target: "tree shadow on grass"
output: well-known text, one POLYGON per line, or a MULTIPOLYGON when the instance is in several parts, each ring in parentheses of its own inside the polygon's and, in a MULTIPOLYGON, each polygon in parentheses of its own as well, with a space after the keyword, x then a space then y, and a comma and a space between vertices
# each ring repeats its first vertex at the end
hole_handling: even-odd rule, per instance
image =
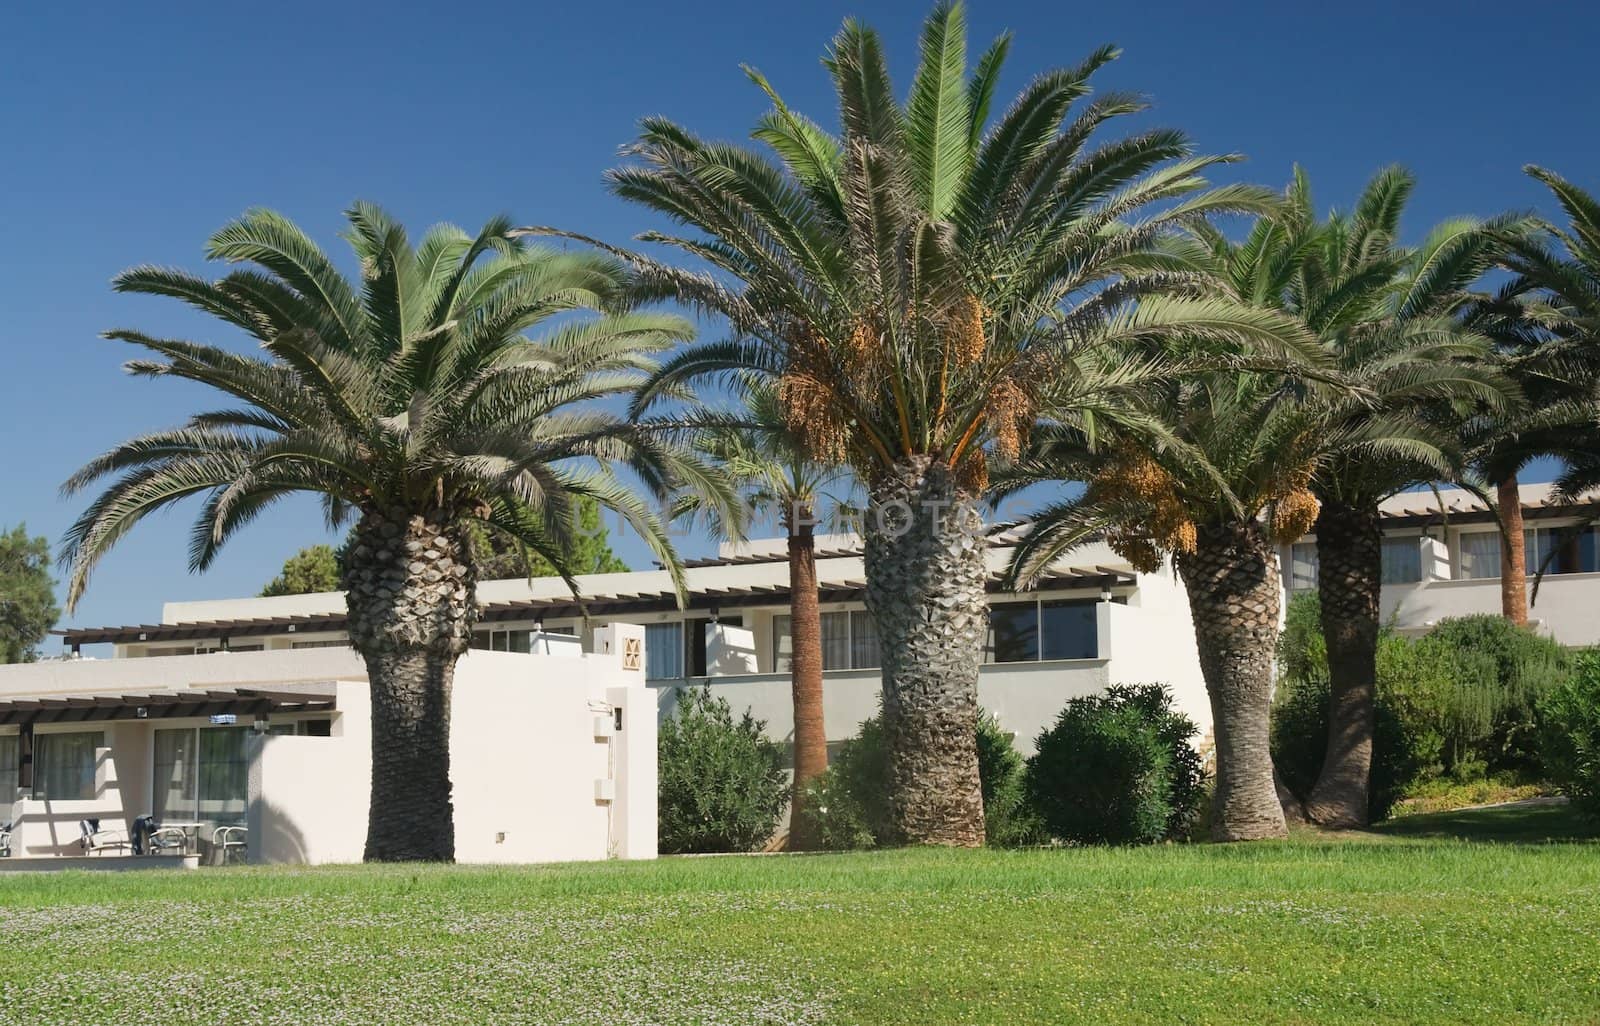
POLYGON ((1563 800, 1536 799, 1504 805, 1406 816, 1375 826, 1373 833, 1398 838, 1451 838, 1473 841, 1530 844, 1600 841, 1600 826, 1581 817, 1575 808, 1563 800))

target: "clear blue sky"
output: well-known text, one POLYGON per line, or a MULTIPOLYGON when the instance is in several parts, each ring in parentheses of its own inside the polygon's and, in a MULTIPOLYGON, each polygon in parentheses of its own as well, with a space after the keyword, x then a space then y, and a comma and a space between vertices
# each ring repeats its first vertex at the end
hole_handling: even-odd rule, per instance
MULTIPOLYGON (((622 240, 645 225, 638 213, 605 195, 600 179, 642 114, 665 113, 707 135, 741 139, 766 104, 737 68, 746 61, 766 71, 792 105, 831 122, 830 91, 817 59, 845 15, 860 15, 884 33, 900 89, 907 85, 924 3, 825 3, 515 4, 381 5, 26 5, 10 12, 0 50, 0 228, 0 340, 6 377, 0 389, 0 526, 21 520, 56 541, 79 507, 57 498, 57 484, 86 459, 133 433, 177 422, 206 400, 198 388, 128 379, 119 368, 130 352, 97 336, 115 325, 229 343, 227 331, 169 302, 111 294, 110 276, 138 262, 200 268, 203 240, 226 221, 254 204, 281 209, 334 249, 342 210, 354 197, 376 200, 416 227, 444 219, 472 227, 497 212, 622 240)), ((1032 74, 1113 41, 1126 52, 1097 84, 1150 94, 1156 107, 1141 123, 1183 127, 1205 148, 1250 156, 1232 175, 1280 185, 1296 161, 1310 168, 1320 205, 1344 204, 1380 165, 1402 162, 1421 176, 1408 232, 1458 212, 1482 215, 1544 203, 1520 165, 1544 163, 1594 189, 1600 186, 1600 85, 1594 75, 1600 8, 1557 2, 1086 4, 981 2, 971 16, 976 45, 1009 28, 1016 36, 1003 93, 1013 95, 1032 74)), ((101 567, 73 624, 150 622, 165 599, 252 595, 296 548, 326 537, 312 503, 286 505, 239 537, 206 576, 188 575, 183 510, 147 521, 101 567)), ((617 547, 636 566, 649 559, 635 539, 617 547)))

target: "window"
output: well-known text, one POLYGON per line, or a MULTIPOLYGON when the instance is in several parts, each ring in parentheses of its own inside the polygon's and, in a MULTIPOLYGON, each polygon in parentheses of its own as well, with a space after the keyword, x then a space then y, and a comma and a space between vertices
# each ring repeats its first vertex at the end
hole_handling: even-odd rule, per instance
POLYGON ((684 676, 684 662, 683 624, 678 622, 646 624, 646 679, 678 679, 684 676))
POLYGON ((1540 527, 1527 529, 1525 551, 1527 572, 1531 575, 1542 571, 1547 574, 1589 573, 1597 571, 1596 533, 1592 528, 1571 529, 1540 527))
POLYGON ((786 613, 773 616, 772 625, 772 673, 789 673, 792 668, 793 642, 792 635, 792 617, 786 613))
POLYGON ((991 662, 1035 661, 1039 658, 1038 635, 1038 606, 1031 602, 1024 604, 1009 604, 992 606, 990 612, 989 650, 991 662))
POLYGON ((153 812, 158 821, 238 822, 245 814, 248 786, 248 764, 245 747, 249 728, 225 727, 165 729, 155 730, 153 812))
POLYGON ((1319 565, 1318 551, 1315 542, 1297 542, 1291 546, 1290 573, 1290 588, 1295 591, 1315 589, 1318 585, 1319 565))
MULTIPOLYGON (((334 648, 345 648, 350 647, 350 641, 343 639, 338 640, 302 641, 293 642, 291 646, 292 650, 334 648)), ((474 647, 477 647, 476 642, 478 635, 474 634, 474 647)), ((235 651, 241 651, 236 647, 235 651)))
POLYGON ((821 614, 821 643, 823 658, 823 668, 827 670, 848 668, 850 664, 850 643, 849 638, 850 618, 848 612, 826 612, 821 614))
POLYGON ((96 797, 96 750, 103 745, 103 732, 37 733, 35 740, 33 797, 37 799, 66 800, 88 800, 96 797))
POLYGON ((1422 539, 1418 537, 1383 538, 1381 553, 1381 583, 1388 584, 1416 583, 1421 581, 1421 551, 1422 539))
POLYGON ((855 668, 874 668, 881 665, 881 656, 876 624, 870 613, 864 610, 858 610, 850 612, 851 651, 851 665, 855 668))
POLYGON ((1498 530, 1462 533, 1458 542, 1459 550, 1457 580, 1491 579, 1500 577, 1501 539, 1498 530))
MULTIPOLYGON (((707 677, 708 669, 706 638, 706 628, 714 622, 710 618, 691 619, 684 623, 686 650, 684 662, 689 668, 689 675, 695 677, 707 677)), ((721 616, 717 622, 726 626, 741 627, 743 623, 741 616, 721 616)))
MULTIPOLYGON (((876 626, 865 610, 824 612, 820 614, 821 626, 821 642, 824 670, 877 667, 880 662, 876 626)), ((773 616, 772 659, 772 672, 787 673, 792 669, 792 620, 788 614, 773 616)))
POLYGON ((1095 603, 1080 601, 1048 601, 1041 603, 1040 620, 1041 659, 1091 659, 1098 657, 1098 636, 1095 603))
POLYGON ((990 662, 1016 662, 1065 659, 1088 659, 1099 658, 1096 602, 1081 600, 1053 600, 1041 602, 999 604, 991 607, 989 640, 987 655, 990 662))
POLYGON ((19 784, 18 776, 20 761, 20 738, 16 735, 0 735, 0 820, 9 820, 11 804, 17 796, 19 784))

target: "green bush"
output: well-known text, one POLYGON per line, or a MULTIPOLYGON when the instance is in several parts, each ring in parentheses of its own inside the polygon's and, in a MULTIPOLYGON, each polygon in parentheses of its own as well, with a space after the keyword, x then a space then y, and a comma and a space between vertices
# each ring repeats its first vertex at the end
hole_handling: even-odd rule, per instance
MULTIPOLYGON (((1367 809, 1374 821, 1384 819, 1413 781, 1440 773, 1440 731, 1429 723, 1439 719, 1443 693, 1451 687, 1452 665, 1396 634, 1385 634, 1378 641, 1378 695, 1373 734, 1373 773, 1367 809)), ((1328 680, 1324 675, 1307 679, 1282 678, 1272 701, 1272 760, 1287 788, 1303 800, 1315 784, 1328 750, 1328 680)), ((1322 643, 1322 631, 1317 631, 1314 642, 1322 643)))
MULTIPOLYGON (((893 843, 888 790, 888 749, 881 714, 863 722, 857 736, 843 743, 832 757, 829 768, 809 785, 806 812, 822 848, 830 850, 862 849, 893 843)), ((1040 842, 1045 839, 1037 819, 1026 805, 1022 784, 1023 760, 994 716, 983 712, 979 717, 977 740, 980 780, 984 802, 988 844, 1007 848, 1040 842)))
POLYGON ((753 718, 748 710, 736 721, 727 700, 712 695, 708 687, 679 691, 677 709, 660 727, 658 746, 658 813, 660 849, 670 853, 752 851, 772 836, 789 797, 781 747, 764 738, 764 723, 753 718))
MULTIPOLYGON (((1569 659, 1561 646, 1493 615, 1444 620, 1431 634, 1414 641, 1385 628, 1378 641, 1375 705, 1376 715, 1370 808, 1373 819, 1383 819, 1399 799, 1422 782, 1445 779, 1469 784, 1489 778, 1522 778, 1537 772, 1535 713, 1538 699, 1567 675, 1569 659)), ((1326 753, 1329 688, 1325 648, 1315 593, 1300 593, 1291 600, 1279 644, 1280 677, 1273 706, 1272 752, 1280 777, 1292 792, 1304 798, 1314 785, 1326 753)))
POLYGON ((875 847, 876 839, 867 821, 867 814, 860 801, 847 785, 835 765, 830 767, 810 781, 805 790, 806 800, 801 814, 812 827, 812 834, 819 849, 830 851, 860 850, 875 847))
POLYGON ((977 746, 980 778, 986 821, 986 841, 989 846, 1009 848, 1043 843, 1049 839, 1041 820, 1028 800, 1025 784, 1025 761, 1013 745, 1011 737, 992 714, 981 711, 977 731, 977 746))
POLYGON ((1592 819, 1600 819, 1600 654, 1590 649, 1577 657, 1572 677, 1545 693, 1538 706, 1542 762, 1551 779, 1571 798, 1575 806, 1592 819))
POLYGON ((1422 648, 1436 647, 1453 653, 1458 660, 1455 699, 1450 705, 1444 736, 1446 767, 1465 780, 1467 763, 1483 763, 1489 771, 1533 773, 1539 770, 1537 708, 1544 695, 1570 678, 1572 671, 1571 655, 1555 641, 1510 623, 1501 616, 1486 615, 1442 620, 1436 628, 1417 643, 1422 648))
POLYGON ((1026 770, 1026 794, 1049 833, 1066 841, 1085 844, 1149 843, 1185 835, 1202 805, 1203 783, 1200 760, 1189 742, 1197 731, 1194 723, 1171 707, 1171 694, 1161 685, 1114 686, 1103 695, 1070 699, 1053 726, 1041 734, 1026 770))

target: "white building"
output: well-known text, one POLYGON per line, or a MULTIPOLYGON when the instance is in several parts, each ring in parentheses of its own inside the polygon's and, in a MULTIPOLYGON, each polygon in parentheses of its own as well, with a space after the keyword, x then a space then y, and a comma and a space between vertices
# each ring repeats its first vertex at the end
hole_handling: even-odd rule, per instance
MULTIPOLYGON (((137 863, 191 865, 231 840, 254 862, 360 862, 366 834, 370 777, 370 710, 365 665, 353 650, 327 636, 302 641, 294 630, 307 618, 268 615, 227 624, 185 621, 175 616, 139 631, 168 641, 119 643, 117 659, 60 660, 0 668, 0 824, 10 824, 0 871, 59 865, 61 856, 78 856, 77 864, 107 868, 135 863, 107 858, 130 853, 135 817, 151 815, 168 830, 166 856, 137 863), (99 828, 85 845, 85 821, 99 828), (197 639, 186 646, 169 643, 180 635, 197 639), (240 638, 233 651, 222 639, 240 638)), ((616 623, 594 633, 592 651, 580 651, 574 639, 551 639, 539 654, 472 652, 458 663, 452 705, 451 740, 456 856, 465 863, 653 858, 656 853, 656 694, 643 684, 643 629, 616 623)))
MULTIPOLYGON (((77 852, 81 819, 130 827, 136 815, 196 824, 202 834, 230 823, 245 824, 256 861, 358 860, 365 831, 369 747, 364 665, 345 642, 343 594, 167 603, 159 623, 63 632, 68 654, 89 645, 114 645, 112 659, 68 659, 0 669, 0 802, 18 791, 13 856, 77 852)), ((581 606, 558 578, 481 582, 481 615, 474 646, 457 671, 452 723, 457 850, 462 861, 522 861, 654 854, 654 717, 625 718, 632 728, 600 737, 596 723, 614 708, 671 714, 679 687, 706 683, 739 711, 749 707, 778 741, 792 738, 787 562, 782 540, 751 543, 690 565, 688 607, 680 609, 666 570, 583 576, 581 606), (639 669, 624 668, 618 637, 634 638, 639 669), (609 763, 615 795, 599 798, 609 763)), ((1028 593, 999 591, 999 577, 1010 552, 1002 533, 989 547, 993 618, 978 695, 1026 753, 1070 697, 1096 693, 1111 683, 1166 682, 1203 731, 1211 723, 1185 596, 1171 572, 1139 575, 1102 544, 1080 548, 1028 593)), ((829 741, 843 741, 877 710, 880 690, 877 637, 863 605, 863 562, 855 538, 831 535, 817 539, 829 741)))
MULTIPOLYGON (((1501 613, 1501 533, 1488 505, 1467 491, 1452 489, 1403 493, 1382 504, 1383 556, 1382 616, 1401 632, 1424 634, 1444 618, 1501 613)), ((1548 483, 1521 486, 1525 526, 1524 550, 1529 580, 1529 625, 1570 647, 1600 645, 1600 548, 1593 519, 1600 510, 1600 496, 1575 505, 1554 504, 1548 483), (1542 565, 1545 575, 1535 586, 1534 575, 1542 565)), ((1314 535, 1282 548, 1283 577, 1287 594, 1316 589, 1318 565, 1314 535)))
MULTIPOLYGON (((115 656, 0 667, 0 822, 13 821, 12 860, 77 853, 82 819, 123 830, 147 813, 206 838, 225 825, 243 826, 255 861, 325 862, 358 860, 365 832, 370 741, 364 664, 346 644, 343 594, 168 603, 156 624, 65 631, 66 649, 111 644, 115 656)), ((690 565, 688 606, 681 610, 665 570, 582 576, 580 604, 558 578, 482 582, 475 648, 458 667, 452 724, 457 850, 462 861, 534 861, 655 855, 655 729, 682 687, 706 684, 739 711, 749 707, 778 741, 792 738, 786 549, 782 539, 731 547, 690 565)), ((1161 682, 1172 687, 1178 704, 1205 732, 1211 721, 1184 590, 1170 570, 1139 574, 1101 543, 1076 549, 1030 592, 1006 592, 999 583, 1014 537, 1000 531, 988 547, 992 617, 978 697, 1026 753, 1070 697, 1096 693, 1112 683, 1161 682)), ((1385 503, 1383 613, 1403 630, 1420 634, 1445 617, 1499 612, 1499 534, 1488 508, 1464 492, 1412 492, 1385 503)), ((879 641, 862 601, 865 585, 859 542, 848 535, 817 538, 828 738, 842 742, 878 709, 879 641)), ((1546 485, 1524 487, 1529 568, 1553 554, 1530 615, 1538 627, 1568 645, 1600 644, 1600 565, 1595 527, 1571 530, 1600 500, 1576 508, 1551 505, 1546 485)), ((1286 593, 1316 586, 1315 538, 1281 549, 1286 593)))

